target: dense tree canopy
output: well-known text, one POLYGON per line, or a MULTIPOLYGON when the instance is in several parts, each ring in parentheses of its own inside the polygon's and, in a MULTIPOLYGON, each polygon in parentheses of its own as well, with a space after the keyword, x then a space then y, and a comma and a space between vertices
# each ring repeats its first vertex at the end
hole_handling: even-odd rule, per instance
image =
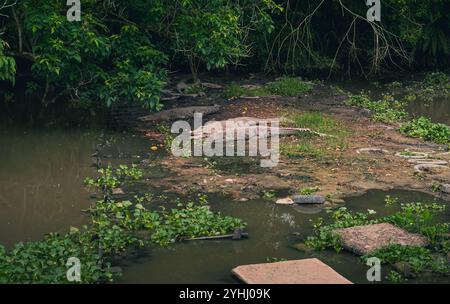
POLYGON ((369 22, 366 18, 367 7, 364 1, 337 0, 333 1, 245 0, 138 0, 134 1, 114 0, 81 0, 81 22, 69 22, 65 16, 69 7, 64 0, 2 0, 0 7, 0 80, 12 84, 25 80, 28 94, 39 93, 43 104, 53 103, 60 97, 81 103, 99 102, 110 105, 120 99, 140 101, 147 109, 161 109, 159 94, 165 85, 168 70, 190 69, 195 79, 200 70, 235 68, 288 73, 325 73, 330 75, 355 74, 366 75, 407 68, 428 68, 448 66, 450 53, 450 4, 448 0, 425 1, 413 0, 382 0, 382 22, 369 22))

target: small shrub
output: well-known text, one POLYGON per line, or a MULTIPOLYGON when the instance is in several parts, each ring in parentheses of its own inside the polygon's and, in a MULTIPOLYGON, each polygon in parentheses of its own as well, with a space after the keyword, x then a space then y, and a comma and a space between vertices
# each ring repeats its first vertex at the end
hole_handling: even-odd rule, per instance
POLYGON ((235 83, 228 86, 225 90, 223 94, 224 97, 229 99, 232 98, 236 98, 244 96, 252 97, 259 96, 277 95, 294 97, 312 90, 312 85, 308 83, 304 82, 297 78, 291 77, 283 77, 262 87, 260 88, 245 88, 235 83))
POLYGON ((310 195, 319 191, 320 189, 319 187, 315 187, 311 188, 307 187, 308 188, 303 188, 299 189, 298 193, 301 195, 310 195))
POLYGON ((358 95, 351 95, 347 101, 346 104, 350 106, 356 106, 362 108, 370 110, 372 114, 372 118, 376 121, 385 122, 385 123, 394 122, 404 119, 408 115, 403 108, 404 106, 402 103, 394 99, 393 96, 387 94, 382 96, 384 97, 380 100, 376 101, 372 101, 368 96, 364 94, 358 95))
POLYGON ((294 97, 304 93, 312 91, 312 85, 304 82, 297 78, 293 77, 283 77, 267 85, 267 89, 273 94, 277 95, 294 97))
POLYGON ((412 137, 416 137, 421 138, 428 141, 432 141, 439 144, 450 144, 450 127, 444 124, 440 123, 433 123, 429 118, 421 117, 410 122, 405 123, 401 126, 400 131, 404 134, 412 137))

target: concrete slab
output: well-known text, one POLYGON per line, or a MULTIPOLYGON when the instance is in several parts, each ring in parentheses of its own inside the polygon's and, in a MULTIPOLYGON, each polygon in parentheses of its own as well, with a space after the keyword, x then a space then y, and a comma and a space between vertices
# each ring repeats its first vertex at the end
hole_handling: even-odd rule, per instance
POLYGON ((389 223, 382 223, 377 224, 338 229, 333 232, 340 236, 343 242, 344 248, 357 254, 362 255, 369 253, 391 244, 397 244, 405 246, 426 246, 428 243, 428 239, 423 235, 411 233, 403 229, 389 223))
POLYGON ((332 268, 315 258, 307 259, 286 261, 270 263, 256 264, 238 266, 232 270, 233 274, 247 284, 352 284, 351 282, 332 269, 332 268))

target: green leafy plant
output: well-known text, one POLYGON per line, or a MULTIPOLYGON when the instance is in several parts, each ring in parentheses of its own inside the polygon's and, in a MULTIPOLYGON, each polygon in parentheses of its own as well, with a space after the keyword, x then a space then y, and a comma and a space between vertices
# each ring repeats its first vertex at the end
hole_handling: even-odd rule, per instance
POLYGON ((407 279, 405 278, 399 273, 395 271, 390 271, 386 277, 386 279, 392 283, 397 284, 399 284, 407 282, 407 279))
POLYGON ((258 87, 243 87, 235 83, 227 86, 223 94, 224 97, 228 99, 241 97, 244 96, 252 97, 259 96, 277 95, 294 97, 304 93, 310 92, 313 87, 311 83, 303 82, 299 78, 284 76, 274 81, 269 83, 264 86, 258 87))
POLYGON ((311 84, 306 82, 301 81, 299 78, 285 76, 273 82, 272 82, 267 85, 267 90, 273 94, 277 95, 294 97, 304 93, 310 92, 313 88, 311 84))
POLYGON ((299 189, 298 193, 301 195, 310 195, 315 193, 321 190, 320 189, 319 187, 315 187, 309 188, 311 187, 305 187, 307 188, 303 188, 299 189))
POLYGON ((384 201, 386 206, 391 206, 398 203, 399 199, 396 197, 391 197, 390 195, 386 195, 384 201))
POLYGON ((151 237, 152 242, 162 245, 166 245, 180 240, 205 236, 213 236, 222 235, 233 232, 237 228, 244 228, 246 224, 242 220, 212 212, 208 206, 201 204, 197 205, 192 202, 185 204, 178 204, 179 209, 172 209, 169 211, 163 211, 160 224, 157 227, 151 237))
POLYGON ((386 122, 395 122, 403 119, 408 116, 403 108, 404 104, 394 99, 392 95, 385 94, 381 100, 375 101, 371 100, 366 94, 363 93, 358 95, 351 95, 345 103, 350 106, 354 106, 367 109, 371 111, 372 118, 377 121, 386 122))
POLYGON ((440 123, 433 123, 429 118, 423 117, 414 120, 403 124, 399 130, 404 134, 413 137, 417 137, 440 144, 450 144, 450 127, 444 124, 440 123))
POLYGON ((268 191, 264 190, 262 193, 262 197, 267 200, 271 200, 275 197, 275 193, 272 191, 268 191))
POLYGON ((124 180, 128 178, 136 180, 142 177, 142 172, 135 164, 130 167, 126 165, 121 165, 115 169, 109 166, 106 168, 99 169, 98 172, 100 176, 97 178, 86 178, 84 181, 85 184, 89 186, 94 186, 101 190, 105 194, 111 194, 112 190, 120 185, 124 180))
POLYGON ((72 283, 67 280, 66 274, 68 269, 66 265, 69 258, 74 257, 79 258, 82 264, 81 283, 111 282, 116 276, 112 270, 108 261, 101 255, 98 241, 93 241, 94 236, 89 230, 85 229, 81 230, 73 229, 73 231, 63 236, 56 234, 49 234, 41 241, 16 244, 12 250, 8 251, 4 248, 0 246, 0 283, 27 283, 31 284, 42 283, 46 284, 63 283, 72 283))

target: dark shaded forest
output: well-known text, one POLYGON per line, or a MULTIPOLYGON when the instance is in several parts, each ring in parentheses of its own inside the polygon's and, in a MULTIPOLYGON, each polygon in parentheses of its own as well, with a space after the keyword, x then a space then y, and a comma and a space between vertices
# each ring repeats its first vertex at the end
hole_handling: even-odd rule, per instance
POLYGON ((199 72, 206 71, 229 72, 262 72, 276 74, 306 75, 323 78, 373 77, 405 71, 446 69, 450 61, 450 2, 446 0, 434 1, 418 1, 394 0, 382 1, 381 21, 369 22, 365 16, 368 9, 365 1, 327 1, 219 0, 209 1, 187 0, 154 0, 150 1, 94 0, 82 1, 80 21, 68 21, 67 15, 71 6, 64 1, 29 0, 5 0, 0 6, 0 79, 2 83, 1 97, 4 109, 10 108, 14 100, 19 100, 13 111, 38 112, 43 109, 54 108, 58 114, 66 112, 81 115, 109 106, 122 99, 136 101, 149 110, 161 110, 160 94, 173 72, 190 72, 195 81, 199 72))

